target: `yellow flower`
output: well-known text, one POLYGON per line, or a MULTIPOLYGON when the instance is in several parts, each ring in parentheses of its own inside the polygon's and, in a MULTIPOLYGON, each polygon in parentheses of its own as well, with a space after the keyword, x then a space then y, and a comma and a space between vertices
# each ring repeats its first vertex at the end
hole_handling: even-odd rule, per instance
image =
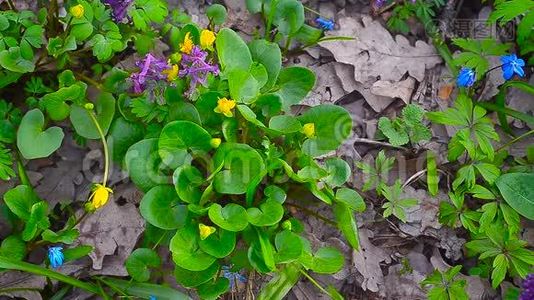
POLYGON ((217 106, 214 110, 217 113, 221 113, 225 115, 227 117, 233 117, 232 109, 235 108, 236 104, 234 100, 229 99, 225 98, 219 98, 217 106))
POLYGON ((214 32, 213 32, 209 30, 205 29, 206 30, 202 30, 200 37, 200 44, 202 48, 202 49, 206 49, 213 50, 213 43, 215 42, 216 38, 214 32))
POLYGON ((315 136, 315 124, 313 123, 307 123, 303 125, 303 126, 302 132, 307 136, 305 137, 311 138, 315 136))
POLYGON ((216 231, 216 228, 199 223, 199 232, 201 240, 204 240, 216 231))
POLYGON ((109 199, 109 194, 114 192, 111 189, 100 184, 95 184, 95 188, 94 186, 93 192, 89 198, 92 203, 92 206, 96 209, 97 209, 105 205, 109 199))
POLYGON ((190 54, 193 48, 194 44, 191 38, 190 33, 191 32, 187 32, 184 38, 184 40, 182 44, 180 44, 180 51, 184 52, 182 53, 190 54))
POLYGON ((214 148, 218 148, 220 145, 222 141, 220 138, 212 138, 210 141, 210 145, 214 148))
POLYGON ((165 70, 161 72, 166 75, 167 75, 167 79, 169 82, 173 81, 178 77, 179 71, 178 65, 174 64, 173 64, 171 68, 165 70))
POLYGON ((85 11, 83 5, 79 4, 70 8, 70 13, 74 16, 72 17, 78 18, 78 19, 83 17, 85 11))

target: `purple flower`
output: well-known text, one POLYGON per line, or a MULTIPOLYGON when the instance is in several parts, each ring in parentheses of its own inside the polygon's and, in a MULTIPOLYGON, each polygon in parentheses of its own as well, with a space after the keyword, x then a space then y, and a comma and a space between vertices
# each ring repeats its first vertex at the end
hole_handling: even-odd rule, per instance
POLYGON ((223 277, 227 278, 230 282, 230 289, 233 290, 236 284, 236 280, 242 283, 246 283, 247 282, 247 278, 243 275, 238 272, 232 272, 231 270, 231 266, 222 266, 222 271, 223 277))
POLYGON ((519 298, 519 300, 530 300, 534 299, 534 274, 529 274, 526 278, 523 283, 523 287, 522 292, 519 298))
POLYGON ((190 96, 196 87, 199 83, 204 86, 207 84, 207 77, 210 72, 214 75, 219 75, 219 68, 217 64, 211 64, 208 62, 206 62, 207 52, 201 50, 201 48, 197 46, 194 46, 190 54, 182 54, 181 66, 183 66, 179 72, 179 76, 182 77, 188 76, 190 79, 190 87, 188 93, 190 96))
POLYGON ((376 8, 380 8, 384 6, 385 3, 386 5, 387 0, 375 0, 374 3, 374 7, 376 8))
POLYGON ((315 21, 318 26, 322 29, 326 31, 330 31, 334 29, 335 23, 331 20, 326 19, 319 17, 315 19, 315 21))
POLYGON ((501 56, 502 68, 503 74, 503 78, 506 80, 510 80, 514 75, 515 74, 519 75, 520 77, 524 77, 525 75, 523 68, 525 65, 525 61, 522 59, 517 57, 516 54, 509 54, 511 55, 507 55, 501 56))
POLYGON ((156 57, 149 53, 141 60, 136 62, 136 66, 140 68, 139 72, 133 73, 130 76, 130 80, 132 80, 134 87, 134 93, 142 93, 146 88, 147 82, 152 81, 156 81, 165 80, 168 76, 162 72, 172 67, 164 60, 156 58, 156 57))
POLYGON ((134 0, 103 0, 104 3, 109 5, 112 9, 112 14, 113 18, 116 22, 120 22, 124 20, 126 18, 127 10, 130 5, 133 1, 134 0))

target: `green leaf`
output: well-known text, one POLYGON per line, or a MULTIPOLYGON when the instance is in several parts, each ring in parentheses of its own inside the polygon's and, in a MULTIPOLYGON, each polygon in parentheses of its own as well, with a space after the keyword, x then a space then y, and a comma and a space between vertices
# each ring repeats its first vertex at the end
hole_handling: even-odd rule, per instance
POLYGON ((115 112, 115 99, 111 93, 103 92, 98 96, 95 107, 96 111, 89 112, 86 108, 78 105, 74 105, 71 107, 70 118, 72 125, 73 123, 74 128, 79 135, 88 139, 99 139, 100 135, 92 119, 89 114, 90 113, 94 114, 104 135, 106 135, 113 119, 115 112))
POLYGON ((227 12, 225 7, 219 4, 214 4, 209 6, 206 10, 206 16, 212 21, 214 25, 220 25, 224 23, 226 19, 227 15, 227 12))
POLYGON ((228 291, 230 283, 228 278, 223 277, 218 277, 215 282, 209 282, 204 284, 197 287, 198 294, 201 299, 212 300, 219 299, 219 295, 220 296, 228 291))
POLYGON ((147 282, 150 278, 150 272, 149 267, 156 268, 161 265, 161 260, 158 254, 154 250, 146 248, 139 248, 134 250, 126 260, 125 265, 126 269, 131 277, 136 281, 141 282, 147 282))
POLYGON ((284 208, 280 203, 275 200, 268 200, 261 204, 259 208, 254 207, 247 209, 248 222, 256 226, 271 226, 277 224, 282 219, 284 212, 284 208))
POLYGON ((55 58, 57 58, 61 55, 69 51, 72 51, 77 49, 76 39, 74 35, 69 35, 64 41, 63 38, 59 37, 50 38, 48 42, 47 49, 48 53, 55 58))
POLYGON ((186 163, 189 159, 188 151, 201 151, 208 152, 212 148, 210 144, 211 136, 208 132, 197 124, 189 121, 173 121, 166 125, 161 132, 158 144, 159 154, 165 164, 172 168, 175 168, 186 163))
POLYGON ((0 248, 0 256, 7 257, 16 260, 22 260, 26 255, 27 251, 26 247, 26 243, 22 240, 20 236, 11 235, 2 240, 0 248))
POLYGON ((311 267, 312 271, 322 274, 332 274, 336 273, 342 269, 344 262, 344 257, 337 248, 329 247, 323 247, 316 252, 313 257, 313 266, 311 267))
POLYGON ((349 206, 343 203, 335 203, 333 209, 334 214, 337 224, 338 228, 339 228, 349 243, 355 250, 359 249, 358 227, 354 217, 353 212, 349 206))
POLYGON ((346 183, 351 175, 351 171, 350 167, 346 161, 340 158, 335 157, 325 160, 325 166, 329 175, 323 180, 331 187, 336 187, 341 186, 346 183))
POLYGON ((383 134, 387 137, 389 142, 394 146, 401 146, 409 143, 409 136, 404 127, 402 126, 395 126, 395 123, 386 117, 381 117, 378 123, 378 127, 383 134))
POLYGON ((130 122, 121 117, 117 117, 113 122, 110 127, 108 135, 106 141, 110 150, 110 154, 113 160, 117 162, 122 162, 127 152, 129 147, 143 138, 144 131, 143 126, 137 123, 130 122))
POLYGON ((188 203, 198 204, 202 196, 202 192, 199 187, 204 183, 204 179, 200 171, 196 167, 189 165, 185 165, 176 169, 173 175, 173 182, 175 186, 176 191, 181 200, 188 203))
POLYGON ((47 229, 50 225, 50 222, 48 218, 48 203, 43 201, 34 204, 31 209, 30 216, 25 225, 24 231, 22 233, 22 239, 25 241, 29 241, 33 239, 37 234, 41 230, 47 229))
POLYGON ((366 206, 364 201, 362 197, 354 190, 346 188, 339 188, 336 192, 335 199, 337 202, 344 203, 349 208, 357 212, 361 212, 365 211, 366 206))
POLYGON ((108 277, 105 280, 106 284, 114 286, 117 289, 123 291, 129 295, 142 298, 147 299, 152 296, 159 300, 190 300, 191 298, 185 294, 179 291, 169 287, 162 285, 143 283, 137 283, 108 277))
POLYGON ((242 206, 233 203, 227 204, 224 208, 216 203, 211 205, 208 214, 211 221, 220 227, 226 230, 236 232, 244 230, 248 226, 247 211, 242 206))
POLYGON ((506 23, 510 21, 516 17, 530 10, 534 9, 534 3, 530 0, 512 0, 508 1, 502 1, 496 6, 494 11, 490 15, 488 21, 493 22, 499 21, 501 25, 506 23))
POLYGON ((248 70, 234 69, 227 72, 229 89, 231 97, 238 102, 245 103, 251 103, 258 95, 260 86, 258 82, 248 70))
POLYGON ((502 195, 505 201, 517 212, 530 220, 534 220, 534 187, 531 182, 534 182, 534 173, 509 173, 501 176, 497 179, 495 183, 502 195))
POLYGON ((196 272, 185 269, 178 266, 175 267, 174 276, 179 284, 187 288, 195 287, 207 282, 213 279, 217 273, 219 269, 219 264, 215 263, 205 270, 196 272))
POLYGON ((435 156, 431 151, 427 151, 427 184, 430 195, 435 196, 437 195, 439 187, 439 176, 438 176, 436 160, 435 156))
POLYGON ((199 240, 199 247, 206 253, 218 258, 224 258, 231 254, 234 251, 236 243, 236 233, 222 229, 217 229, 217 232, 213 233, 203 240, 199 240))
POLYGON ((509 264, 508 260, 505 254, 500 254, 495 257, 495 258, 493 262, 493 270, 491 276, 492 282, 492 286, 494 289, 504 280, 509 264))
POLYGON ((302 129, 301 123, 298 120, 298 119, 292 116, 288 115, 279 115, 272 117, 269 121, 269 128, 276 131, 286 134, 298 132, 300 132, 302 129))
POLYGON ((310 138, 305 140, 302 146, 303 152, 312 156, 316 157, 337 149, 350 134, 352 127, 352 120, 348 112, 341 107, 333 105, 320 105, 311 108, 300 116, 298 117, 301 124, 313 123, 315 127, 315 138, 310 138))
POLYGON ((0 179, 5 180, 9 180, 15 176, 17 176, 16 175, 13 169, 13 158, 11 154, 9 149, 4 148, 4 146, 0 145, 0 179))
POLYGON ((21 48, 17 47, 12 47, 7 50, 0 51, 0 66, 10 71, 19 73, 23 73, 34 72, 35 66, 33 62, 22 57, 21 52, 21 48))
POLYGON ((43 43, 44 29, 41 25, 33 25, 31 26, 26 28, 22 37, 22 39, 28 42, 32 47, 36 48, 40 48, 43 43))
POLYGON ((183 227, 186 223, 188 210, 186 206, 180 203, 180 201, 173 186, 169 185, 159 185, 161 186, 156 186, 149 190, 143 197, 141 201, 140 208, 141 215, 151 224, 159 228, 167 230, 175 229, 183 227))
POLYGON ((243 118, 253 124, 260 127, 265 127, 265 125, 258 120, 256 115, 248 106, 243 104, 239 104, 238 106, 237 104, 237 109, 240 113, 243 118))
POLYGON ((76 229, 70 229, 57 232, 57 233, 52 231, 48 229, 46 229, 42 234, 42 239, 49 242, 54 243, 58 243, 71 244, 78 238, 79 234, 78 230, 76 229))
POLYGON ((99 62, 105 62, 112 58, 114 52, 118 52, 122 50, 124 46, 120 39, 115 39, 106 35, 99 34, 95 34, 88 43, 92 46, 93 50, 93 55, 98 58, 99 62))
POLYGON ((289 67, 281 70, 278 78, 277 85, 280 87, 277 93, 282 99, 282 103, 284 111, 288 112, 291 106, 298 104, 303 100, 314 87, 316 78, 313 72, 307 68, 299 67, 289 67))
POLYGON ((213 160, 215 167, 224 164, 223 169, 214 178, 213 184, 216 191, 225 194, 242 194, 246 193, 248 185, 256 175, 261 173, 265 168, 263 160, 259 153, 254 149, 246 144, 224 143, 218 148, 213 160))
POLYGON ((300 1, 294 0, 282 0, 277 3, 276 10, 274 15, 273 24, 275 24, 280 32, 285 35, 292 35, 298 32, 304 23, 304 7, 300 1))
POLYGON ((474 166, 479 172, 482 176, 490 185, 494 184, 495 180, 501 175, 501 170, 494 165, 489 163, 476 163, 474 166))
POLYGON ((178 230, 175 235, 171 240, 169 248, 173 255, 173 261, 182 268, 192 271, 202 271, 207 269, 215 262, 216 258, 204 252, 199 248, 198 243, 199 236, 198 233, 198 229, 191 224, 178 230))
POLYGON ((282 59, 280 47, 276 44, 262 39, 256 39, 251 42, 248 45, 253 60, 262 64, 265 68, 267 72, 268 76, 267 82, 262 89, 265 90, 272 88, 276 81, 280 72, 282 64, 282 59))
POLYGON ((82 23, 72 24, 71 26, 70 35, 74 36, 77 42, 82 42, 89 38, 92 34, 94 30, 94 29, 93 25, 89 22, 84 22, 82 23))
POLYGON ((51 127, 44 131, 43 132, 44 121, 44 117, 42 113, 39 109, 34 109, 27 112, 22 119, 20 126, 17 133, 17 146, 24 158, 29 159, 33 159, 47 157, 58 149, 61 145, 64 135, 62 129, 58 127, 51 127), (39 145, 39 147, 35 147, 35 145, 39 145))
POLYGON ((158 153, 158 139, 145 139, 136 143, 129 148, 125 156, 125 164, 131 180, 135 183, 136 186, 144 192, 146 192, 155 186, 168 183, 168 177, 161 174, 160 169, 162 164, 161 159, 158 153))
POLYGON ((65 261, 73 261, 78 259, 87 255, 93 251, 93 247, 88 245, 82 245, 72 248, 64 249, 63 252, 65 259, 65 261))
POLYGON ((298 281, 300 277, 300 269, 301 267, 297 264, 288 264, 275 273, 274 278, 269 281, 261 290, 257 298, 259 300, 284 299, 289 292, 298 281))
POLYGON ((223 72, 227 73, 232 70, 239 69, 245 71, 249 70, 252 63, 252 59, 251 54, 246 44, 239 35, 232 30, 227 28, 223 28, 217 33, 216 46, 218 56, 223 72))
POLYGON ((276 263, 286 263, 294 261, 298 259, 302 255, 303 249, 303 244, 301 238, 296 234, 288 230, 284 230, 275 236, 275 245, 277 251, 275 255, 275 259, 276 263))
POLYGON ((31 187, 24 185, 20 185, 16 187, 7 191, 4 196, 4 201, 8 207, 16 216, 25 221, 28 221, 30 217, 32 206, 36 203, 40 201, 39 197, 36 194, 31 187))

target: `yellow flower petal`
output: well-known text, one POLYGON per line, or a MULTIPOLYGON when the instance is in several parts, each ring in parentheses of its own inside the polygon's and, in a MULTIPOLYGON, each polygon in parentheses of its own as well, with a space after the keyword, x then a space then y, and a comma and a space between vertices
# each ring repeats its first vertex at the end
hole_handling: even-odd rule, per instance
POLYGON ((236 107, 236 102, 233 100, 225 98, 219 98, 218 102, 217 103, 217 107, 213 110, 217 113, 220 113, 225 115, 227 117, 233 117, 232 109, 236 107))
POLYGON ((173 64, 171 68, 166 70, 162 71, 163 74, 167 75, 167 79, 169 82, 173 81, 177 78, 179 73, 179 69, 178 65, 174 64, 173 64))
POLYGON ((180 51, 184 52, 182 53, 190 54, 193 48, 194 44, 191 38, 190 33, 191 32, 187 32, 184 38, 184 40, 182 44, 180 44, 180 51))
POLYGON ((210 145, 214 148, 218 148, 220 145, 222 141, 220 138, 212 138, 210 141, 210 145))
POLYGON ((214 32, 213 32, 209 30, 205 29, 206 30, 202 30, 200 37, 200 44, 202 49, 206 49, 213 50, 213 43, 215 42, 216 38, 214 32))
POLYGON ((199 233, 201 240, 204 240, 216 231, 216 228, 212 227, 213 226, 208 226, 201 223, 199 225, 199 233))
POLYGON ((309 138, 313 138, 315 135, 315 124, 313 123, 307 123, 303 125, 303 127, 302 132, 309 138))
POLYGON ((79 4, 70 8, 70 12, 73 17, 78 18, 78 19, 83 17, 85 11, 83 5, 79 4))
POLYGON ((110 193, 113 193, 112 189, 111 189, 100 184, 96 184, 92 194, 91 193, 90 199, 92 206, 96 209, 97 209, 103 206, 108 202, 110 193))

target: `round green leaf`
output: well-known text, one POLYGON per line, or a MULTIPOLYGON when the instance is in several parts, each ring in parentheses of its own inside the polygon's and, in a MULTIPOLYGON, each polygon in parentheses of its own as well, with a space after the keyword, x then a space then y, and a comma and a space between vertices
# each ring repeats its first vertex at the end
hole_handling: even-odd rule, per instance
POLYGON ((263 160, 259 153, 256 150, 245 144, 225 143, 219 147, 214 157, 214 165, 217 166, 224 164, 223 170, 214 177, 214 187, 217 192, 225 194, 242 194, 246 192, 248 184, 252 181, 253 178, 262 172, 265 167, 263 160))
POLYGON ((301 28, 304 23, 304 8, 301 2, 296 0, 281 0, 276 7, 276 10, 273 22, 278 28, 278 29, 282 34, 287 35, 295 34, 301 28))
POLYGON ((299 117, 301 124, 313 123, 315 126, 315 137, 313 138, 306 139, 302 147, 304 152, 312 156, 316 157, 337 149, 350 134, 352 127, 352 120, 349 114, 344 108, 333 105, 320 105, 311 108, 299 117))
POLYGON ((354 190, 346 188, 339 188, 336 192, 336 193, 335 197, 336 201, 346 204, 349 208, 358 212, 362 212, 366 209, 365 203, 362 197, 354 190))
POLYGON ((205 239, 199 241, 199 245, 202 250, 207 253, 218 258, 223 258, 229 255, 234 250, 236 242, 236 233, 222 229, 217 229, 217 231, 209 236, 205 239))
POLYGON ((201 299, 212 300, 218 299, 222 294, 226 293, 229 289, 229 279, 224 277, 220 277, 213 283, 209 282, 197 287, 198 294, 201 299))
POLYGON ((332 274, 336 273, 342 269, 344 262, 344 257, 341 252, 337 249, 332 247, 323 247, 318 250, 314 255, 313 260, 313 267, 311 268, 314 272, 324 274, 332 274))
POLYGON ((0 256, 9 257, 15 260, 22 260, 26 255, 27 251, 26 244, 19 236, 12 235, 5 238, 2 242, 0 248, 0 256))
POLYGON ((534 173, 509 173, 500 176, 495 182, 505 201, 516 211, 523 216, 531 220, 534 220, 534 173))
POLYGON ((280 203, 275 200, 268 200, 261 204, 259 208, 254 207, 247 209, 248 221, 252 224, 256 226, 271 226, 276 224, 282 219, 284 212, 284 208, 280 203))
POLYGON ((214 112, 214 108, 217 106, 217 102, 221 95, 216 92, 207 92, 209 93, 202 94, 199 98, 195 103, 197 109, 200 116, 201 122, 204 126, 212 127, 222 123, 224 118, 224 115, 214 112))
POLYGON ((316 78, 312 71, 303 67, 290 67, 282 69, 278 78, 278 83, 279 89, 277 93, 281 96, 284 111, 289 112, 292 105, 299 104, 308 94, 314 87, 316 78))
POLYGON ((206 9, 206 16, 212 21, 214 25, 220 25, 224 23, 226 19, 227 15, 227 12, 225 7, 219 4, 213 4, 206 9))
MULTIPOLYGON (((81 136, 90 139, 99 139, 100 137, 99 133, 94 123, 89 114, 89 111, 83 107, 78 105, 71 106, 70 119, 77 133, 81 136)), ((105 136, 106 135, 113 119, 115 111, 115 99, 111 93, 103 92, 98 97, 95 107, 96 111, 92 111, 96 118, 105 136)))
POLYGON ((154 250, 146 248, 138 248, 132 252, 125 262, 125 266, 128 273, 135 281, 142 282, 147 282, 150 278, 150 272, 149 267, 156 268, 161 265, 161 260, 158 254, 154 250))
POLYGON ((292 116, 288 115, 280 115, 274 117, 270 119, 269 124, 269 128, 276 131, 286 134, 298 132, 302 130, 302 126, 298 119, 292 116))
POLYGON ((235 69, 227 72, 229 89, 231 98, 238 102, 245 103, 251 103, 255 99, 259 92, 260 86, 259 82, 257 80, 249 70, 235 69))
POLYGON ((270 89, 275 84, 281 69, 282 63, 282 59, 280 47, 276 44, 262 39, 256 39, 251 42, 248 45, 253 60, 260 63, 264 66, 266 70, 268 75, 268 79, 266 83, 263 87, 263 89, 270 89))
POLYGON ((277 251, 275 255, 275 259, 277 263, 287 263, 295 260, 299 258, 302 254, 303 250, 303 246, 302 239, 296 234, 288 230, 284 230, 276 235, 275 240, 275 244, 277 251))
POLYGON ((158 154, 158 139, 145 139, 136 143, 129 148, 126 154, 125 159, 126 168, 129 174, 130 178, 136 185, 140 189, 145 192, 155 186, 168 183, 168 177, 161 174, 160 167, 162 167, 162 163, 159 155, 158 154))
POLYGON ((215 262, 216 258, 204 252, 199 248, 198 243, 199 236, 198 229, 191 225, 178 230, 175 235, 171 240, 169 248, 173 255, 173 261, 182 268, 192 271, 202 271, 207 269, 215 262))
POLYGON ((251 67, 250 71, 251 75, 255 78, 258 84, 258 87, 261 88, 267 83, 268 79, 268 74, 266 68, 263 64, 256 62, 254 62, 251 67))
POLYGON ((186 165, 180 167, 176 169, 173 175, 173 182, 175 186, 176 191, 181 200, 188 203, 198 204, 202 195, 202 191, 198 187, 205 181, 200 171, 195 167, 190 165, 186 165))
POLYGON ((326 183, 332 187, 336 187, 341 186, 347 182, 351 174, 351 169, 347 162, 340 158, 334 157, 326 160, 325 163, 326 168, 329 174, 324 180, 326 183))
POLYGON ((16 216, 25 221, 29 220, 31 213, 32 206, 36 203, 40 201, 39 197, 36 194, 31 187, 24 185, 20 185, 16 187, 7 191, 4 196, 4 201, 7 206, 16 216))
POLYGON ((211 140, 211 135, 204 129, 197 124, 189 121, 174 121, 167 124, 163 129, 160 135, 158 143, 158 152, 164 163, 171 168, 175 168, 185 163, 190 159, 189 157, 188 150, 195 151, 201 151, 208 152, 211 148, 210 142, 211 140))
POLYGON ((282 204, 284 203, 287 197, 287 195, 285 191, 279 187, 277 186, 271 185, 266 187, 264 191, 264 195, 268 198, 276 201, 282 204))
POLYGON ((194 271, 190 271, 186 269, 176 266, 175 269, 174 275, 178 283, 187 288, 195 287, 212 280, 217 273, 219 269, 219 264, 215 263, 205 270, 196 272, 194 271))
POLYGON ((212 204, 208 212, 209 217, 211 221, 220 227, 226 230, 236 232, 244 230, 248 226, 247 215, 247 211, 241 206, 237 204, 231 203, 223 207, 218 204, 212 204))
POLYGON ((17 146, 24 158, 29 159, 33 159, 47 157, 57 150, 61 145, 64 135, 62 129, 58 127, 51 127, 43 131, 44 123, 44 114, 38 109, 34 109, 27 112, 22 119, 17 134, 17 146))
POLYGON ((141 215, 151 224, 159 228, 169 230, 183 227, 186 221, 188 211, 185 205, 181 204, 174 188, 170 185, 159 185, 161 186, 156 186, 149 190, 143 197, 141 201, 140 208, 141 215))
POLYGON ((246 44, 238 34, 229 28, 223 28, 217 33, 216 46, 218 56, 222 69, 225 73, 235 69, 240 69, 245 71, 249 70, 252 63, 252 58, 249 50, 246 44))
POLYGON ((111 156, 114 161, 118 162, 122 162, 130 146, 139 141, 143 138, 144 131, 143 126, 137 123, 130 122, 121 117, 115 119, 111 125, 109 130, 109 134, 106 139, 111 156))
POLYGON ((20 47, 12 47, 5 50, 0 51, 0 66, 10 71, 20 73, 26 73, 33 72, 35 68, 34 63, 30 60, 23 58, 22 56, 20 47))

